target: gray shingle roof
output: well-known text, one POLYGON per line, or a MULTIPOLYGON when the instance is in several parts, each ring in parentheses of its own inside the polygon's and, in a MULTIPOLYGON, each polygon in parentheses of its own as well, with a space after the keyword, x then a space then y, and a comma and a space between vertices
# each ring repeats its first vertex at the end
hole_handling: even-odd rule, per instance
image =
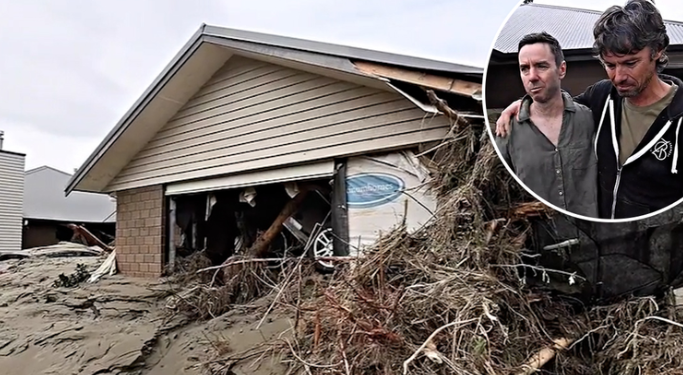
POLYGON ((43 166, 25 172, 24 218, 63 221, 75 223, 90 223, 115 222, 116 218, 115 212, 116 204, 108 195, 80 192, 75 192, 66 197, 63 191, 72 175, 47 166, 43 166))
MULTIPOLYGON (((591 49, 594 41, 592 33, 593 25, 598 19, 602 12, 573 8, 529 3, 519 7, 509 19, 501 31, 494 45, 494 49, 503 53, 517 53, 519 39, 529 33, 545 31, 557 38, 564 50, 591 49)), ((665 21, 671 45, 683 45, 683 22, 665 21)))

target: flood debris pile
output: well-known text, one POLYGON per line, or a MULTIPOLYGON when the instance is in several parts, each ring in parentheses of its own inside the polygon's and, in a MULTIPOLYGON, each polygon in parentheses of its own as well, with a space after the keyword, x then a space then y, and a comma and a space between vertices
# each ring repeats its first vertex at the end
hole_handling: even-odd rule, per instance
POLYGON ((434 153, 427 164, 434 170, 434 187, 439 192, 439 207, 433 221, 423 229, 410 235, 400 228, 383 239, 352 267, 341 269, 332 284, 320 291, 320 296, 301 307, 304 315, 300 320, 299 338, 292 350, 308 364, 338 364, 331 368, 313 368, 302 361, 296 364, 321 373, 341 373, 393 374, 408 370, 412 373, 508 373, 522 363, 551 337, 536 311, 543 308, 561 317, 568 317, 565 306, 554 306, 544 295, 532 306, 530 292, 524 291, 514 265, 520 263, 520 250, 526 239, 526 217, 544 208, 530 201, 505 172, 500 171, 501 165, 482 125, 467 123, 461 120, 454 125, 451 135, 434 153))
MULTIPOLYGON (((272 292, 274 286, 280 282, 279 276, 281 272, 269 269, 259 262, 247 262, 216 269, 185 269, 184 273, 178 273, 179 277, 173 280, 184 280, 185 284, 180 284, 175 281, 171 284, 186 286, 169 298, 167 307, 171 313, 182 313, 193 319, 201 320, 215 318, 229 311, 236 305, 247 304, 272 292)), ((202 258, 201 263, 208 262, 202 258)), ((198 258, 203 255, 194 255, 198 258)))
POLYGON ((287 312, 292 318, 292 330, 273 341, 269 349, 255 348, 251 353, 217 353, 206 370, 213 374, 226 374, 240 360, 254 361, 254 354, 280 353, 292 374, 529 374, 539 371, 550 374, 677 374, 683 366, 683 328, 676 321, 675 302, 640 297, 605 306, 586 307, 575 299, 529 283, 532 276, 545 282, 554 271, 533 264, 534 253, 529 250, 532 222, 555 214, 529 196, 503 168, 482 124, 465 121, 446 108, 439 108, 455 120, 450 133, 441 144, 423 153, 423 163, 431 170, 431 189, 438 195, 438 206, 432 221, 417 231, 408 231, 404 225, 386 235, 356 259, 338 258, 333 274, 319 274, 312 260, 294 255, 276 267, 250 251, 229 257, 222 265, 197 273, 198 264, 186 270, 194 276, 194 287, 175 296, 172 308, 202 319, 214 318, 238 304, 246 305, 268 296, 267 303, 260 303, 258 329, 269 314, 287 312))
MULTIPOLYGON (((675 312, 671 304, 649 298, 634 299, 607 306, 588 308, 546 290, 530 288, 520 271, 530 230, 529 222, 536 215, 551 215, 544 206, 532 201, 505 172, 482 126, 457 121, 450 135, 432 156, 429 163, 434 173, 434 189, 439 192, 439 209, 430 225, 411 235, 400 229, 387 236, 350 267, 341 267, 329 283, 319 283, 314 298, 298 303, 296 340, 286 345, 294 368, 302 373, 337 374, 529 374, 539 370, 556 374, 620 374, 679 373, 683 365, 683 353, 680 345, 683 332, 675 321, 675 312)), ((553 271, 536 268, 531 272, 542 273, 553 271)))

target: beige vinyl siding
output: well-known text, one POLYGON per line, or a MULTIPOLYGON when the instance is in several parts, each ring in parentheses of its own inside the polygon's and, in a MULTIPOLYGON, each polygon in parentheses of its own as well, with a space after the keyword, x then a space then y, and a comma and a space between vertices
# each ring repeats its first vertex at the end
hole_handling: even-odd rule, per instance
POLYGON ((25 157, 22 155, 0 151, 0 251, 20 251, 22 247, 23 209, 24 183, 24 171, 25 157))
POLYGON ((379 90, 291 69, 234 56, 199 91, 154 137, 130 162, 106 189, 112 191, 273 167, 387 149, 394 149, 440 139, 447 131, 449 124, 445 117, 427 115, 408 100, 396 93, 379 90))

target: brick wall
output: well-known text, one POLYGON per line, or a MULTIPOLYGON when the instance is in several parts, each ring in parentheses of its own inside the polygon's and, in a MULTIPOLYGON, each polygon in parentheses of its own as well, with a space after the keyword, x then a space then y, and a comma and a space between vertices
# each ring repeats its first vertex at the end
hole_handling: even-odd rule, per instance
POLYGON ((116 233, 117 265, 120 272, 125 275, 136 277, 155 278, 161 275, 164 262, 164 232, 165 222, 163 186, 153 186, 117 192, 117 222, 116 233))

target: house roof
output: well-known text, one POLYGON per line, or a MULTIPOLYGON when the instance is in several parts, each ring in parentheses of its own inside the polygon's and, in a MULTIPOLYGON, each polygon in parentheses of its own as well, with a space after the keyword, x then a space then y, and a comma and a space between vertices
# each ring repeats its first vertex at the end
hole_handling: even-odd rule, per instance
POLYGON ((440 61, 417 57, 384 52, 367 49, 307 40, 242 30, 205 25, 203 29, 203 34, 217 37, 269 46, 273 46, 302 51, 311 52, 319 54, 369 61, 422 70, 428 70, 464 74, 483 74, 483 68, 466 65, 440 61))
POLYGON ((24 219, 31 219, 63 221, 74 223, 91 223, 116 222, 116 204, 108 195, 80 192, 75 192, 66 198, 62 192, 70 179, 71 175, 48 166, 43 166, 25 172, 24 203, 24 219))
MULTIPOLYGON (((233 54, 278 64, 352 82, 389 90, 387 83, 396 77, 386 77, 361 69, 353 63, 357 60, 371 62, 444 76, 456 80, 461 78, 475 83, 480 87, 483 74, 483 68, 377 51, 219 27, 203 25, 199 29, 110 132, 69 181, 65 189, 67 195, 74 190, 96 192, 103 192, 108 184, 128 162, 148 141, 233 54)), ((480 100, 481 90, 474 94, 470 85, 464 94, 480 100)), ((447 91, 462 94, 452 83, 447 91)), ((443 90, 443 81, 434 88, 443 90)), ((422 84, 429 87, 429 81, 422 84)))
POLYGON ((2 149, 0 149, 0 153, 9 154, 17 156, 20 156, 25 157, 26 155, 27 154, 15 152, 9 151, 2 149))
MULTIPOLYGON (((602 13, 598 11, 558 6, 530 3, 521 5, 510 17, 502 29, 494 44, 494 50, 506 54, 517 54, 519 41, 524 35, 534 32, 546 31, 558 40, 564 51, 581 50, 592 50, 594 39, 592 32, 593 26, 602 13)), ((665 21, 667 32, 670 38, 670 45, 683 47, 683 22, 671 21, 665 21)))

